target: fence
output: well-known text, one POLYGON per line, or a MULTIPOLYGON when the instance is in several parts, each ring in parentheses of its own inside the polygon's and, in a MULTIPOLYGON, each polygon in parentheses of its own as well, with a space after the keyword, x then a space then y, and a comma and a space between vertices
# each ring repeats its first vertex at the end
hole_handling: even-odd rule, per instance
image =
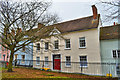
POLYGON ((48 68, 54 71, 64 72, 71 73, 76 73, 85 74, 92 75, 96 75, 107 76, 105 75, 110 74, 114 77, 118 77, 118 76, 120 73, 119 68, 120 70, 120 64, 112 63, 95 63, 91 62, 93 63, 87 62, 88 63, 82 62, 84 63, 76 62, 68 62, 52 61, 48 61, 32 60, 17 60, 16 65, 19 66, 31 67, 40 69, 44 67, 44 68, 48 68), (27 63, 29 64, 24 64, 27 63))
POLYGON ((7 62, 5 61, 0 61, 0 67, 6 68, 7 66, 7 62))

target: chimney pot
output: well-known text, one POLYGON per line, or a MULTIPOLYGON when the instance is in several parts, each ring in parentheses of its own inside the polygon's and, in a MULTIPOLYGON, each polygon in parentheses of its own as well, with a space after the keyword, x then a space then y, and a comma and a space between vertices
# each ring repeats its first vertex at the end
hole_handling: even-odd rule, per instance
POLYGON ((93 17, 93 19, 97 19, 97 9, 95 5, 92 5, 93 17))

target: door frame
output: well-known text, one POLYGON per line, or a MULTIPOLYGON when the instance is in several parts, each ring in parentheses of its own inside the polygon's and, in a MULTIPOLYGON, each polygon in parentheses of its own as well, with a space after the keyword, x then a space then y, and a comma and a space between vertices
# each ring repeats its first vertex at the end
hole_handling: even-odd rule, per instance
MULTIPOLYGON (((53 67, 54 69, 53 64, 53 55, 60 55, 60 62, 62 61, 62 55, 60 53, 54 54, 56 53, 52 53, 51 55, 52 67, 51 66, 52 70, 54 70, 53 67)), ((62 71, 62 64, 60 63, 60 71, 62 71)))

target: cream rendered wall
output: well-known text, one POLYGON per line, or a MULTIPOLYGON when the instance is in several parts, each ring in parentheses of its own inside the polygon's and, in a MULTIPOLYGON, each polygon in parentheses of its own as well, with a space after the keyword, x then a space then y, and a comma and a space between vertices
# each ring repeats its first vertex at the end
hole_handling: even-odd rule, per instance
MULTIPOLYGON (((53 48, 53 44, 55 40, 58 40, 58 38, 57 38, 53 36, 49 37, 50 38, 43 39, 43 42, 40 42, 40 46, 44 49, 42 49, 38 52, 36 52, 36 47, 33 48, 33 60, 36 60, 36 57, 39 56, 40 58, 40 60, 44 60, 44 57, 47 56, 48 56, 49 61, 53 61, 52 59, 52 55, 55 54, 61 54, 61 61, 65 61, 65 56, 71 56, 71 62, 80 62, 79 57, 79 56, 83 55, 87 55, 87 61, 90 62, 101 62, 100 54, 99 41, 99 37, 98 28, 96 28, 94 29, 84 30, 80 31, 76 31, 68 33, 62 34, 62 36, 66 39, 70 39, 71 44, 71 48, 70 50, 66 50, 65 47, 65 42, 63 38, 59 39, 59 45, 60 45, 59 50, 54 50, 53 48), (86 43, 86 48, 79 48, 79 37, 85 37, 86 43), (50 43, 52 46, 49 51, 45 51, 44 48, 44 42, 49 40, 50 42, 50 43)), ((83 72, 89 74, 101 74, 101 66, 99 65, 92 65, 92 66, 88 64, 87 70, 86 68, 83 72)), ((62 65, 61 63, 61 71, 68 72, 66 71, 75 72, 79 72, 81 71, 79 66, 81 65, 79 64, 71 64, 71 68, 66 67, 64 62, 62 65)), ((50 68, 52 69, 52 62, 49 67, 50 68)), ((34 63, 33 67, 39 67, 41 66, 36 66, 34 63)), ((33 44, 36 45, 36 43, 33 44)))
MULTIPOLYGON (((63 39, 59 40, 59 42, 60 48, 58 51, 56 51, 50 47, 49 46, 50 50, 48 51, 46 51, 44 50, 44 42, 46 42, 49 40, 50 42, 51 45, 54 46, 52 45, 56 39, 57 41, 58 39, 54 37, 55 36, 50 37, 50 40, 48 39, 47 40, 43 39, 45 41, 43 42, 41 44, 41 40, 40 42, 37 42, 33 44, 34 46, 38 43, 40 43, 41 48, 43 48, 43 49, 40 49, 40 51, 36 51, 36 47, 33 48, 34 57, 33 60, 35 60, 36 56, 44 55, 44 56, 46 55, 47 56, 52 53, 54 52, 55 53, 60 53, 64 56, 65 54, 65 56, 69 56, 69 55, 73 56, 73 59, 72 61, 76 61, 80 62, 79 61, 75 56, 74 58, 74 55, 80 56, 78 55, 87 55, 89 56, 88 59, 89 62, 100 62, 100 55, 99 51, 100 52, 99 48, 99 44, 98 31, 97 29, 89 29, 91 30, 86 30, 73 32, 69 33, 63 34, 63 37, 66 39, 70 39, 71 43, 71 49, 69 50, 65 49, 65 41, 63 39), (79 37, 85 37, 86 41, 86 48, 79 48, 79 37)), ((65 61, 64 57, 63 60, 64 61, 65 61)), ((43 60, 42 56, 41 59, 43 60)))

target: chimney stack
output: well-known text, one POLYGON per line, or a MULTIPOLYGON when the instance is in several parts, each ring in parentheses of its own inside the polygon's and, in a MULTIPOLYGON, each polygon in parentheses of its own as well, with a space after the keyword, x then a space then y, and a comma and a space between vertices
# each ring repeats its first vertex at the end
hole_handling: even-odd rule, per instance
POLYGON ((44 25, 40 23, 38 23, 38 28, 42 28, 44 25))
POLYGON ((114 24, 115 25, 116 25, 115 21, 114 24))
POLYGON ((93 17, 93 19, 97 19, 97 9, 95 5, 92 5, 93 17))

